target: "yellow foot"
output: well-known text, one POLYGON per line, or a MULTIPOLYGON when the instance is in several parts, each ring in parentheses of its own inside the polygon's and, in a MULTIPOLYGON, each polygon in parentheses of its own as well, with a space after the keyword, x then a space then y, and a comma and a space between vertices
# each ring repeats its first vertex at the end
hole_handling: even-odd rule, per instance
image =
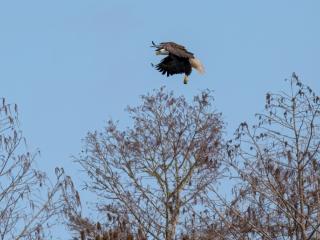
POLYGON ((185 74, 183 83, 186 84, 187 84, 189 79, 187 75, 186 76, 185 74))

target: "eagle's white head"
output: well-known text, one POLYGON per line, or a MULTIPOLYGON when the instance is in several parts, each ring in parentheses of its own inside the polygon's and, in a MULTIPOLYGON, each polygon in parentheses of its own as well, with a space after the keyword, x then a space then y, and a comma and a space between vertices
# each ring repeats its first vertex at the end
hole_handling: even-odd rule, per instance
POLYGON ((163 48, 162 48, 160 49, 159 49, 155 51, 156 55, 169 55, 169 52, 163 48))

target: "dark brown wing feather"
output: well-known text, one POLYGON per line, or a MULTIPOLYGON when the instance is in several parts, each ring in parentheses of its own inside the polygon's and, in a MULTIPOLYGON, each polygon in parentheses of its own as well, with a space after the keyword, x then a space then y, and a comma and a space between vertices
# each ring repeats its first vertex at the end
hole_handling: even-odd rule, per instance
POLYGON ((173 42, 164 42, 159 44, 160 47, 165 49, 166 50, 170 53, 179 57, 186 58, 194 58, 194 54, 188 51, 187 50, 184 46, 177 44, 173 42))
POLYGON ((155 66, 156 69, 163 74, 165 74, 168 76, 176 74, 185 73, 186 75, 190 75, 192 68, 190 63, 188 59, 187 58, 179 57, 170 54, 170 55, 161 60, 161 62, 155 66))

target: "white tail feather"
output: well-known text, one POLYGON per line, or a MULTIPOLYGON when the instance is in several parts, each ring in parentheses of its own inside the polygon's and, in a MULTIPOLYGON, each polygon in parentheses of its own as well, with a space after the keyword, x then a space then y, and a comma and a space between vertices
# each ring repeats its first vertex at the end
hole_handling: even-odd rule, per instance
POLYGON ((192 67, 196 69, 200 74, 203 74, 205 71, 204 67, 200 61, 199 59, 195 58, 190 58, 189 61, 192 67))

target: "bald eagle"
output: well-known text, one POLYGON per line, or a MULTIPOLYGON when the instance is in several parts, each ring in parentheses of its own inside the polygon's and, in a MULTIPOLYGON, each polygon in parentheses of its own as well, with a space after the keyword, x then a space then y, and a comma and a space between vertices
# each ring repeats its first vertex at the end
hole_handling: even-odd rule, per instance
POLYGON ((188 84, 187 83, 193 67, 200 73, 204 73, 204 68, 199 59, 195 58, 194 54, 190 52, 183 46, 173 42, 163 42, 157 45, 152 41, 152 47, 156 48, 155 52, 157 56, 158 55, 167 55, 167 57, 163 58, 160 63, 155 66, 152 64, 156 69, 164 75, 165 74, 168 76, 176 74, 180 74, 184 73, 184 84, 188 84))

